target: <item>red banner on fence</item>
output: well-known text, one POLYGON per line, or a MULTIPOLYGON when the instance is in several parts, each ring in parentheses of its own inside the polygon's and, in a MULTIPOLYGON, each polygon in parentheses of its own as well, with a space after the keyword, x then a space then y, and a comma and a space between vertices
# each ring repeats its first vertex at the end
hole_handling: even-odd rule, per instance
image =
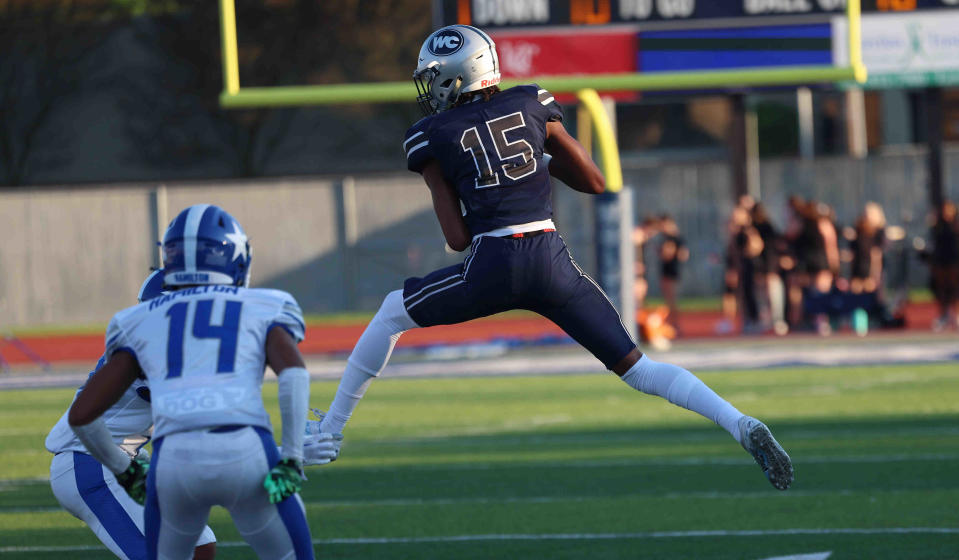
POLYGON ((597 32, 593 31, 573 31, 567 28, 550 31, 501 32, 491 34, 497 47, 503 78, 520 78, 538 75, 565 75, 636 72, 637 38, 634 30, 597 32))

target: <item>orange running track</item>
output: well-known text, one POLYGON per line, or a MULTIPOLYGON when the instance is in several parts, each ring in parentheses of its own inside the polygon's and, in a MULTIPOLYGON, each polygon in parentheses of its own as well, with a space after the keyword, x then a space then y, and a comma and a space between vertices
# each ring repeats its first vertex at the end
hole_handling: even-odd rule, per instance
MULTIPOLYGON (((416 329, 403 334, 397 347, 418 347, 448 344, 481 343, 504 339, 532 343, 567 336, 559 327, 541 316, 495 316, 460 324, 416 329)), ((85 334, 81 335, 19 336, 18 341, 37 357, 49 363, 88 362, 92 368, 103 352, 103 334, 85 334)), ((306 338, 299 348, 305 354, 348 354, 362 333, 366 323, 313 326, 307 328, 306 338)), ((721 318, 720 313, 713 311, 682 312, 678 322, 683 339, 732 338, 740 335, 733 333, 722 335, 716 334, 716 327, 721 318)), ((933 303, 909 304, 906 309, 906 329, 928 329, 937 314, 933 303)), ((0 357, 10 365, 30 364, 36 361, 10 340, 0 338, 0 357)))

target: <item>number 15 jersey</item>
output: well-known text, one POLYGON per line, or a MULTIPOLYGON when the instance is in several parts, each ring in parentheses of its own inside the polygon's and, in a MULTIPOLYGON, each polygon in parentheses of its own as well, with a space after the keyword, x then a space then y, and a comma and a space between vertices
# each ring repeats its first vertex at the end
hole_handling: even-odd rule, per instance
POLYGON ((182 431, 233 424, 258 426, 271 430, 269 417, 263 406, 261 391, 266 361, 265 347, 267 335, 272 328, 285 328, 298 343, 304 338, 305 328, 300 308, 293 297, 283 291, 211 285, 185 288, 120 311, 112 319, 106 334, 106 355, 110 356, 119 351, 128 352, 136 358, 150 386, 155 438, 182 431))
POLYGON ((551 185, 547 166, 542 162, 547 122, 562 120, 562 110, 549 92, 534 85, 517 86, 495 94, 489 100, 468 103, 422 119, 407 131, 404 146, 410 171, 421 172, 430 160, 437 160, 446 179, 454 185, 465 208, 464 218, 473 236, 504 227, 551 219, 552 211, 550 199, 551 185))

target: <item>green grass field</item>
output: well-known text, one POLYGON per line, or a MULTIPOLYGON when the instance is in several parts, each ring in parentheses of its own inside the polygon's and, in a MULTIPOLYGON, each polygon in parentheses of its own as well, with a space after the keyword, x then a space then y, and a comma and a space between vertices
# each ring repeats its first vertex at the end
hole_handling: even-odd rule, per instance
MULTIPOLYGON (((765 420, 795 460, 796 482, 788 493, 773 490, 752 460, 724 431, 694 414, 630 390, 612 375, 494 378, 377 380, 351 420, 340 460, 330 466, 310 468, 303 492, 318 558, 454 558, 714 558, 747 559, 830 552, 830 559, 959 558, 959 364, 918 366, 765 370, 700 374, 703 379, 742 410, 765 420)), ((103 558, 109 555, 82 523, 59 509, 46 481, 50 457, 42 445, 47 431, 69 403, 73 390, 45 390, 0 392, 0 558, 103 558)), ((253 558, 222 509, 216 508, 209 520, 218 537, 220 558, 253 558)), ((326 406, 336 385, 319 381, 312 386, 314 404, 326 406)), ((278 426, 275 384, 268 384, 265 398, 278 426)))

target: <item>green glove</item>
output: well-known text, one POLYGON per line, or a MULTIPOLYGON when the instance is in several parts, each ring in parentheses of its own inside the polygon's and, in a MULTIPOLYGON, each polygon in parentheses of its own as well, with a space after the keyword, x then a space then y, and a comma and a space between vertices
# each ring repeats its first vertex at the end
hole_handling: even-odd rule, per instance
POLYGON ((299 461, 291 458, 287 458, 281 460, 276 466, 272 468, 265 479, 263 484, 268 493, 270 502, 273 503, 279 503, 299 491, 302 485, 302 471, 299 461))
POLYGON ((139 458, 132 459, 130 464, 126 470, 116 475, 117 480, 135 502, 141 505, 145 504, 146 496, 146 484, 147 474, 149 470, 150 463, 139 458))

